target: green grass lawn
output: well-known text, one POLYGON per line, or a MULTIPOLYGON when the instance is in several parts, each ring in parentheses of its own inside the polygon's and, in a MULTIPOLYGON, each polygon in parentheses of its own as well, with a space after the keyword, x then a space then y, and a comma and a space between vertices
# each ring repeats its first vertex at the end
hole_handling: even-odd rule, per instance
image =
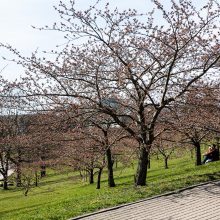
POLYGON ((193 160, 188 158, 175 159, 169 160, 169 169, 163 169, 163 160, 152 160, 151 164, 151 168, 148 173, 148 183, 146 187, 134 187, 133 183, 134 177, 135 169, 131 168, 126 168, 120 167, 115 170, 115 181, 117 185, 115 188, 107 188, 107 181, 105 172, 102 179, 101 189, 97 190, 95 184, 91 185, 82 181, 77 178, 78 173, 70 173, 62 174, 58 172, 50 171, 48 175, 40 181, 39 187, 32 188, 27 197, 24 196, 21 189, 12 188, 7 191, 0 189, 0 219, 9 220, 20 220, 18 219, 26 220, 31 219, 40 220, 51 219, 56 220, 66 219, 103 208, 134 201, 174 190, 194 184, 211 180, 220 179, 220 161, 207 164, 196 168, 193 160))

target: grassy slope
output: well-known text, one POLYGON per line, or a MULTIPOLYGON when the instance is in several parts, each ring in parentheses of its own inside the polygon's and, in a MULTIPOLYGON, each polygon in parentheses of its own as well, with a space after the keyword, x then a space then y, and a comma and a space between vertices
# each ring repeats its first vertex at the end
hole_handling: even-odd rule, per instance
POLYGON ((107 187, 106 175, 104 173, 102 184, 100 190, 96 190, 94 185, 90 185, 77 181, 74 173, 65 174, 51 173, 45 178, 41 182, 39 187, 32 189, 27 198, 23 195, 21 190, 13 189, 6 191, 0 190, 0 219, 8 220, 31 219, 41 220, 50 219, 65 219, 102 208, 133 201, 191 185, 197 183, 216 179, 220 179, 220 161, 197 167, 194 166, 194 162, 190 158, 184 159, 174 159, 169 162, 169 169, 165 170, 163 167, 163 162, 156 160, 152 161, 151 168, 148 173, 148 186, 144 187, 133 187, 133 175, 135 170, 131 168, 120 168, 115 171, 115 180, 117 187, 111 189, 107 187))

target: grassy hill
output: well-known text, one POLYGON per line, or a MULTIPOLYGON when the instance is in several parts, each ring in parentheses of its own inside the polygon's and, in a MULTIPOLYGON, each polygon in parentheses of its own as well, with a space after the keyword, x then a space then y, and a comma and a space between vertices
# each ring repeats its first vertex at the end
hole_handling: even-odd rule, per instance
POLYGON ((99 209, 137 200, 159 194, 174 190, 194 184, 211 180, 220 179, 220 161, 211 163, 197 167, 194 166, 194 161, 188 157, 176 158, 169 161, 169 169, 164 169, 162 160, 151 160, 151 168, 148 173, 148 185, 145 187, 134 187, 133 183, 135 168, 127 168, 120 166, 115 170, 115 181, 117 185, 115 188, 107 188, 107 181, 105 172, 102 178, 101 189, 97 190, 95 184, 90 185, 79 178, 79 172, 65 172, 64 174, 60 171, 56 171, 50 170, 45 178, 41 179, 38 187, 33 188, 25 198, 21 189, 17 189, 12 187, 7 191, 0 190, 0 219, 9 220, 44 220, 49 219, 57 220, 66 219, 99 209))

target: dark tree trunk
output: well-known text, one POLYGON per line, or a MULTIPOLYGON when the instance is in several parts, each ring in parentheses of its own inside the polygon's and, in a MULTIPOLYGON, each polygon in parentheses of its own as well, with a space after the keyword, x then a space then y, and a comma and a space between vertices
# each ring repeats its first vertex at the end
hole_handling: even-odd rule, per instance
POLYGON ((8 180, 7 176, 8 175, 4 176, 3 183, 3 188, 4 190, 8 190, 8 180))
POLYGON ((113 164, 111 150, 109 147, 106 152, 107 160, 108 176, 108 186, 111 187, 115 187, 114 177, 113 172, 113 164))
POLYGON ((191 159, 195 158, 194 157, 194 153, 192 148, 190 151, 191 159))
POLYGON ((97 186, 96 189, 100 189, 101 181, 101 176, 103 168, 100 168, 98 174, 97 182, 97 186))
POLYGON ((168 169, 168 157, 164 157, 164 168, 167 169, 168 169))
POLYGON ((84 181, 87 182, 88 177, 88 173, 86 169, 84 171, 84 181))
POLYGON ((79 170, 80 177, 83 179, 83 175, 81 170, 79 170))
POLYGON ((21 166, 22 160, 21 155, 22 155, 20 147, 17 149, 17 151, 18 157, 16 165, 16 185, 17 187, 21 187, 21 166))
POLYGON ((25 189, 24 194, 26 197, 28 194, 29 189, 27 189, 29 188, 25 189))
POLYGON ((9 161, 10 151, 7 151, 5 155, 6 156, 2 156, 2 154, 0 154, 1 158, 0 159, 0 166, 2 167, 1 170, 2 170, 1 173, 3 177, 3 188, 4 190, 8 190, 8 177, 9 165, 9 161))
POLYGON ((220 159, 220 154, 219 156, 220 149, 218 145, 217 150, 218 154, 217 157, 217 161, 219 161, 220 159))
POLYGON ((35 172, 35 185, 37 188, 38 184, 38 174, 36 170, 35 172))
POLYGON ((16 172, 16 185, 17 187, 21 187, 21 167, 19 162, 17 163, 16 172))
POLYGON ((115 168, 119 167, 118 166, 118 159, 116 154, 115 159, 115 168))
POLYGON ((159 153, 157 151, 156 156, 156 160, 159 160, 159 153))
POLYGON ((89 174, 89 183, 92 184, 94 183, 94 170, 92 169, 90 169, 89 174))
POLYGON ((41 165, 41 169, 40 174, 41 174, 41 178, 46 176, 46 165, 41 165))
POLYGON ((147 173, 148 163, 148 156, 149 152, 148 154, 146 147, 142 146, 144 147, 141 147, 139 154, 138 164, 135 180, 135 184, 138 186, 145 186, 146 184, 147 173))
POLYGON ((217 160, 220 160, 219 151, 220 153, 220 141, 219 143, 220 138, 218 137, 216 137, 216 142, 218 154, 217 160))
POLYGON ((194 142, 196 156, 196 160, 195 165, 198 166, 202 164, 201 161, 201 150, 200 143, 198 142, 194 142))
POLYGON ((151 162, 150 157, 149 155, 148 162, 148 169, 152 168, 151 167, 151 162))

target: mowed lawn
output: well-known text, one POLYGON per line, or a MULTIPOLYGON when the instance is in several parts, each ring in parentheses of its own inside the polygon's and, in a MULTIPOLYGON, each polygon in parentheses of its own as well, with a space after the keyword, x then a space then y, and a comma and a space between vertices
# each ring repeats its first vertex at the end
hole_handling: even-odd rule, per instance
POLYGON ((96 189, 96 184, 91 185, 79 179, 79 172, 67 172, 63 175, 61 172, 50 170, 46 178, 41 179, 38 187, 32 188, 27 197, 24 196, 21 189, 10 188, 7 192, 0 189, 0 219, 9 220, 16 220, 20 219, 25 220, 31 219, 40 220, 51 219, 55 220, 68 219, 72 217, 97 210, 102 208, 114 206, 120 204, 134 201, 167 192, 198 183, 218 179, 220 179, 220 161, 211 163, 197 167, 195 167, 194 162, 190 157, 169 160, 169 169, 163 169, 163 160, 157 160, 155 159, 151 161, 151 167, 148 173, 148 183, 146 187, 134 187, 133 183, 134 179, 135 167, 126 168, 120 165, 115 171, 115 181, 117 185, 115 188, 108 188, 107 184, 106 173, 103 173, 101 187, 100 191, 96 189))

